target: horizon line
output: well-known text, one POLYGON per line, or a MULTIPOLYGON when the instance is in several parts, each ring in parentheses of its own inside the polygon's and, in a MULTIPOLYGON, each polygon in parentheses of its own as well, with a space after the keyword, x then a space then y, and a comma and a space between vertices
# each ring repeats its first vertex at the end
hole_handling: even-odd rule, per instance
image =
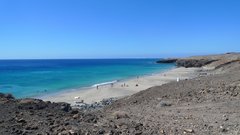
POLYGON ((26 58, 14 59, 16 58, 12 59, 13 58, 7 59, 0 59, 1 60, 106 60, 110 59, 108 60, 115 59, 165 59, 162 57, 130 57, 128 58, 26 58))

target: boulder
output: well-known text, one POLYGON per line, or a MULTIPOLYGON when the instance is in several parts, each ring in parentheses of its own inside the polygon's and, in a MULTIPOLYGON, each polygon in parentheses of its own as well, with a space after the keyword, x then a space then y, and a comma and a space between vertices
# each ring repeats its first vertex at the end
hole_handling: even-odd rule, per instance
POLYGON ((25 109, 40 110, 45 108, 49 105, 47 103, 41 100, 37 99, 21 99, 21 101, 20 99, 18 103, 19 105, 19 109, 25 109))

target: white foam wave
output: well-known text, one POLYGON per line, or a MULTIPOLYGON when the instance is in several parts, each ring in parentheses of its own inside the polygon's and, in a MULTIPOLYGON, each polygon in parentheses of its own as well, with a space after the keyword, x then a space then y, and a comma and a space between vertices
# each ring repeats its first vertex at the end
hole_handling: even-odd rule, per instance
POLYGON ((102 86, 112 84, 118 82, 118 80, 113 80, 115 81, 106 82, 92 85, 92 87, 102 86))

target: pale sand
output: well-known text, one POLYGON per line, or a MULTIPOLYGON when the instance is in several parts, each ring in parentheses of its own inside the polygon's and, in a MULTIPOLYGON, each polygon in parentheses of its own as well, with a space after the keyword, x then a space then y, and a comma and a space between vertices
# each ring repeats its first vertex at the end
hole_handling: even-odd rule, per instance
POLYGON ((110 98, 115 97, 113 98, 118 98, 131 95, 140 91, 145 90, 151 87, 155 86, 159 86, 166 83, 174 81, 177 81, 177 77, 181 80, 190 79, 188 78, 193 78, 199 75, 199 71, 203 70, 200 68, 176 68, 174 69, 160 73, 141 77, 127 80, 115 83, 114 83, 113 87, 109 84, 110 85, 101 86, 97 89, 96 87, 83 89, 76 90, 63 92, 58 94, 42 97, 42 99, 46 101, 59 102, 66 102, 72 104, 70 105, 74 105, 76 101, 78 102, 82 100, 84 100, 85 103, 89 103, 98 102, 104 99, 110 98), (123 87, 124 82, 127 86, 123 87), (75 97, 80 97, 79 99, 75 99, 75 97), (138 86, 135 85, 138 84, 138 86))

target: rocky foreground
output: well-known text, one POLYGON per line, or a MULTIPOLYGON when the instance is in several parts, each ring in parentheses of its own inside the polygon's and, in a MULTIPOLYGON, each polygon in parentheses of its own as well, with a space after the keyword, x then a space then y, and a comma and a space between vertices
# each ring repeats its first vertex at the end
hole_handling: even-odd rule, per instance
POLYGON ((190 80, 183 80, 179 82, 174 82, 151 88, 133 95, 116 101, 112 104, 101 109, 94 110, 92 109, 73 109, 69 104, 63 103, 52 103, 34 99, 16 99, 8 94, 0 94, 0 135, 34 134, 43 135, 47 134, 60 135, 118 135, 122 134, 137 135, 180 135, 184 134, 209 135, 236 135, 240 134, 240 54, 230 53, 230 54, 199 57, 193 57, 185 59, 181 59, 182 66, 189 67, 195 67, 200 65, 207 74, 190 80))

